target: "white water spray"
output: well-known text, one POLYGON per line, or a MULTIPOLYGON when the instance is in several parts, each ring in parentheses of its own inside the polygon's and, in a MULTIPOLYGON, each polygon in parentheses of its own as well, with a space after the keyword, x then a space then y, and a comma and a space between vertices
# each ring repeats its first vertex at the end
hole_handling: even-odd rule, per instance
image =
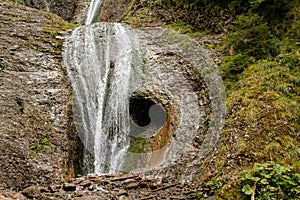
POLYGON ((102 6, 102 0, 91 0, 91 2, 89 6, 85 22, 86 25, 88 25, 94 22, 94 21, 99 14, 101 6, 102 6))
POLYGON ((74 30, 72 36, 67 39, 64 44, 64 65, 67 69, 73 87, 75 121, 76 121, 80 136, 86 149, 93 158, 92 160, 86 156, 87 162, 89 163, 93 162, 94 169, 88 173, 102 174, 103 173, 116 173, 121 169, 125 154, 129 144, 129 91, 131 70, 135 55, 137 54, 135 46, 133 41, 136 41, 135 34, 126 26, 115 23, 102 23, 89 26, 83 26, 74 30))

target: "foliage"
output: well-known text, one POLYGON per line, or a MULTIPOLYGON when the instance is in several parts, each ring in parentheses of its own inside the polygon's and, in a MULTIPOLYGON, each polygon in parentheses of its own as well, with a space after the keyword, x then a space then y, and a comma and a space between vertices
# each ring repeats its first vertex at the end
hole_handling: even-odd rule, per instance
POLYGON ((48 133, 42 133, 41 136, 39 143, 33 146, 31 149, 35 151, 39 151, 47 147, 50 147, 52 145, 48 140, 48 133))
POLYGON ((252 63, 253 63, 253 59, 252 57, 248 57, 240 53, 235 55, 229 56, 224 56, 223 61, 225 62, 224 63, 220 68, 223 77, 226 82, 226 80, 230 80, 231 81, 225 83, 227 83, 227 88, 233 88, 239 79, 240 77, 240 75, 244 70, 246 68, 252 63))
POLYGON ((230 90, 232 90, 237 86, 243 72, 247 68, 252 64, 261 60, 275 60, 282 64, 286 62, 284 65, 292 70, 299 67, 299 53, 298 49, 300 44, 300 32, 298 31, 300 27, 299 16, 300 18, 300 11, 299 6, 293 7, 291 5, 300 5, 294 1, 281 1, 281 2, 274 0, 271 5, 269 0, 252 0, 254 1, 249 1, 250 5, 249 11, 245 14, 238 15, 231 25, 231 32, 225 36, 224 45, 224 53, 228 55, 224 57, 224 64, 221 69, 225 83, 230 90), (265 6, 266 3, 270 3, 270 7, 265 6), (271 10, 276 13, 271 14, 271 10))
MULTIPOLYGON (((227 107, 228 113, 224 133, 221 137, 220 145, 226 145, 225 151, 220 150, 223 146, 218 146, 218 151, 213 153, 210 158, 206 158, 206 167, 201 170, 200 180, 204 179, 203 185, 210 189, 206 194, 214 195, 223 199, 250 199, 250 195, 256 199, 299 199, 300 193, 299 183, 300 155, 300 142, 299 138, 300 124, 300 56, 299 48, 300 44, 300 1, 292 0, 227 0, 223 1, 215 0, 161 0, 161 2, 186 9, 191 9, 205 15, 205 11, 213 7, 225 12, 229 11, 234 19, 231 25, 229 33, 224 36, 223 49, 224 56, 223 63, 220 67, 223 79, 227 88, 227 107), (246 171, 243 177, 239 179, 239 171, 246 168, 256 162, 252 170, 246 171), (217 160, 223 161, 221 167, 217 166, 217 160), (209 173, 213 174, 207 179, 209 173)), ((184 23, 179 21, 171 25, 173 29, 191 35, 196 29, 189 25, 189 20, 184 23)))
POLYGON ((255 163, 252 169, 247 171, 244 176, 239 179, 239 184, 242 188, 242 192, 246 195, 252 195, 255 199, 259 200, 276 199, 300 199, 300 174, 295 172, 293 167, 289 165, 284 166, 274 162, 270 161, 262 164, 259 163, 255 163))
MULTIPOLYGON (((227 148, 232 149, 229 154, 236 154, 242 156, 241 160, 245 160, 240 168, 246 167, 252 162, 263 162, 267 159, 277 163, 286 163, 292 166, 299 171, 300 167, 300 143, 299 139, 300 121, 300 89, 299 85, 300 77, 300 70, 299 55, 295 53, 284 53, 277 56, 273 61, 269 60, 264 60, 250 64, 240 75, 240 80, 236 82, 235 89, 230 92, 227 99, 229 114, 223 136, 227 143, 226 134, 234 135, 237 140, 242 142, 233 143, 236 147, 230 146, 227 148)), ((228 191, 224 186, 219 193, 225 199, 242 199, 239 193, 242 188, 230 183, 226 183, 232 187, 228 191)), ((220 156, 213 159, 219 159, 223 157, 223 153, 220 156)), ((238 173, 231 170, 230 173, 238 173)))
POLYGON ((231 49, 235 54, 242 54, 249 57, 254 57, 257 59, 262 59, 275 56, 279 53, 279 39, 273 36, 268 25, 261 16, 255 14, 250 16, 240 15, 237 18, 232 24, 232 33, 227 35, 225 40, 227 47, 231 49))

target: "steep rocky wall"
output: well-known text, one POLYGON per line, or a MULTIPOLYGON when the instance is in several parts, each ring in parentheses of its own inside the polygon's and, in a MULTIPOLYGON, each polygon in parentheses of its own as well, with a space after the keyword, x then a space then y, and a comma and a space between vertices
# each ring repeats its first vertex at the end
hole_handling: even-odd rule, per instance
MULTIPOLYGON (((83 24, 87 10, 91 0, 63 0, 65 1, 57 0, 19 0, 17 1, 27 6, 48 12, 53 13, 59 16, 65 20, 69 21, 73 23, 83 24)), ((126 11, 129 7, 133 0, 120 0, 116 1, 112 0, 107 0, 103 2, 101 14, 99 17, 98 21, 116 22, 121 21, 126 11)))
POLYGON ((56 0, 18 0, 22 3, 30 7, 36 8, 37 9, 44 10, 44 11, 56 14, 61 17, 65 20, 69 20, 73 19, 74 14, 77 7, 80 1, 81 0, 62 0, 64 1, 56 0))
POLYGON ((133 0, 117 0, 119 1, 111 0, 105 0, 102 7, 101 14, 99 18, 99 21, 116 22, 120 22, 124 16, 124 15, 126 11, 129 7, 132 1, 133 0))
POLYGON ((59 183, 69 175, 73 176, 72 157, 70 152, 75 150, 76 138, 70 117, 70 91, 61 64, 60 50, 62 41, 56 38, 59 29, 66 25, 56 16, 20 5, 14 2, 5 0, 0 2, 0 124, 0 191, 6 189, 20 190, 27 186, 37 184, 42 185, 50 183, 59 183))

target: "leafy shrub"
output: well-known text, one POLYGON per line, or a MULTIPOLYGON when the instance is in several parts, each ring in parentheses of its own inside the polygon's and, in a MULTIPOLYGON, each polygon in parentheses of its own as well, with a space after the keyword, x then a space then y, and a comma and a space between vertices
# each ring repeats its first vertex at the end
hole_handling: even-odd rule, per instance
POLYGON ((298 55, 295 53, 286 53, 282 54, 279 54, 276 58, 280 64, 287 68, 288 68, 297 72, 298 71, 300 71, 300 55, 298 55))
POLYGON ((228 34, 225 39, 226 47, 234 51, 232 53, 236 54, 240 53, 258 59, 262 59, 275 56, 279 53, 279 47, 280 41, 275 37, 271 34, 270 28, 263 18, 256 14, 248 16, 243 15, 239 15, 236 20, 232 24, 231 28, 233 33, 228 34))
POLYGON ((273 199, 300 199, 300 174, 295 172, 293 167, 288 165, 287 166, 283 166, 279 164, 274 162, 269 161, 263 164, 255 163, 252 169, 246 172, 246 173, 239 181, 239 183, 242 188, 242 192, 246 195, 252 195, 252 199, 262 200, 273 199))
POLYGON ((222 75, 225 80, 229 80, 230 81, 234 80, 234 81, 238 80, 238 75, 242 73, 246 67, 250 65, 251 64, 253 59, 251 57, 243 56, 245 55, 238 53, 240 54, 238 54, 231 56, 226 56, 223 58, 224 64, 225 65, 221 66, 222 75))

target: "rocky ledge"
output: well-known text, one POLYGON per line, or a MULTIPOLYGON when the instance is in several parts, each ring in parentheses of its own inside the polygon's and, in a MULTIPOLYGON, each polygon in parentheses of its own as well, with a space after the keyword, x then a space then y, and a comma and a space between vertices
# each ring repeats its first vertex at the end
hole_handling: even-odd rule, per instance
POLYGON ((48 187, 29 186, 19 193, 13 192, 7 192, 0 195, 0 199, 25 199, 41 199, 45 200, 56 199, 75 199, 79 200, 90 199, 165 199, 186 199, 205 198, 209 188, 201 187, 196 183, 180 182, 164 177, 159 176, 155 177, 148 175, 128 174, 126 175, 113 175, 91 176, 81 177, 75 178, 66 183, 49 185, 48 187))
POLYGON ((84 176, 73 179, 76 170, 81 166, 80 157, 81 148, 78 144, 78 137, 74 127, 71 112, 71 94, 65 71, 61 64, 61 47, 64 33, 59 30, 67 30, 71 26, 56 16, 24 6, 8 0, 0 1, 0 136, 0 199, 98 199, 102 197, 108 199, 173 199, 204 198, 209 192, 207 188, 202 188, 198 181, 200 164, 199 153, 200 149, 194 144, 201 143, 203 139, 195 138, 192 152, 180 156, 177 162, 170 163, 167 167, 145 171, 141 170, 134 173, 123 175, 84 176))
POLYGON ((60 36, 59 30, 66 29, 70 26, 56 16, 21 5, 12 1, 2 0, 0 4, 0 115, 0 191, 7 189, 18 191, 32 185, 46 185, 52 183, 60 183, 74 174, 73 165, 73 158, 69 151, 75 151, 76 137, 72 128, 72 121, 70 117, 70 90, 65 77, 64 71, 61 66, 61 58, 60 51, 62 42, 60 36))

